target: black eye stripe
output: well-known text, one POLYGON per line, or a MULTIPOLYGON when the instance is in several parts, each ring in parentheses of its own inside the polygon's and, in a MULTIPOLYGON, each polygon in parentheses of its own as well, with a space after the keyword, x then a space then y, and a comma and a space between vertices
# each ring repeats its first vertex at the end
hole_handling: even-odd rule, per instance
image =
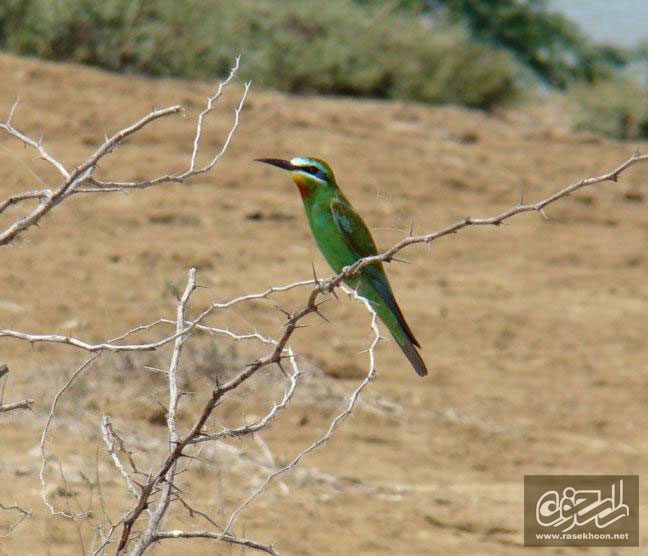
POLYGON ((302 171, 320 179, 326 179, 326 172, 319 167, 315 165, 304 165, 298 169, 302 171))

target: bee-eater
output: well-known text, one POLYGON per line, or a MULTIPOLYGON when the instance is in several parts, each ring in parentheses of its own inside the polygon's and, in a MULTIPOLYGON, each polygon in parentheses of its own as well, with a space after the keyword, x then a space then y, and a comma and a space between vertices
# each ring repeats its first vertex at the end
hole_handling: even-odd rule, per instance
MULTIPOLYGON (((326 162, 317 158, 295 157, 290 160, 274 159, 256 159, 261 162, 287 170, 299 189, 312 233, 320 250, 335 273, 340 273, 345 266, 351 265, 359 259, 378 254, 376 245, 366 225, 339 188, 332 170, 326 162)), ((382 264, 379 262, 363 267, 359 273, 345 281, 371 303, 378 316, 387 327, 419 376, 427 376, 427 367, 415 347, 421 347, 408 325, 396 301, 382 264)))

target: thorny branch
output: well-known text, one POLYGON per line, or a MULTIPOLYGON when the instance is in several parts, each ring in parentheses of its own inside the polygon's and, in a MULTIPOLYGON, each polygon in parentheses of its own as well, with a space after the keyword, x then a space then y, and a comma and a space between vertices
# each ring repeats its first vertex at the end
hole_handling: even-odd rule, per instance
POLYGON ((0 510, 7 511, 13 511, 18 512, 19 516, 14 523, 9 526, 4 533, 0 534, 0 538, 7 537, 25 520, 31 517, 32 513, 31 511, 24 510, 15 504, 11 505, 5 505, 0 502, 0 510))
POLYGON ((47 478, 48 460, 46 448, 47 436, 50 426, 53 420, 58 403, 63 395, 70 387, 76 378, 94 363, 101 355, 100 352, 92 355, 80 366, 72 373, 67 381, 54 397, 45 425, 41 434, 40 446, 41 458, 41 466, 39 474, 41 485, 41 497, 52 515, 60 515, 67 518, 78 517, 85 517, 85 514, 78 515, 74 515, 68 512, 56 510, 49 500, 47 492, 47 478))
MULTIPOLYGON (((0 245, 11 243, 21 232, 32 226, 38 225, 40 219, 62 201, 73 194, 118 191, 136 188, 144 188, 168 182, 182 182, 191 177, 210 171, 220 159, 229 146, 240 121, 240 115, 250 87, 248 82, 234 111, 234 120, 219 151, 204 165, 198 165, 197 161, 201 144, 204 121, 235 76, 239 67, 239 57, 227 78, 219 84, 216 92, 207 99, 206 108, 198 115, 189 166, 186 170, 139 182, 103 182, 94 178, 93 174, 99 162, 127 138, 157 120, 182 111, 182 107, 178 105, 152 111, 136 122, 112 135, 87 159, 72 171, 48 152, 41 140, 35 140, 15 127, 13 121, 19 102, 18 98, 11 109, 6 122, 0 124, 0 128, 37 152, 40 157, 56 169, 65 181, 55 187, 17 193, 0 202, 0 214, 9 207, 30 200, 38 200, 36 207, 28 214, 18 218, 4 230, 0 230, 0 245)), ((178 320, 176 333, 158 342, 130 344, 121 343, 132 334, 154 327, 162 321, 139 326, 112 340, 94 345, 68 336, 54 334, 43 335, 22 333, 15 330, 0 330, 0 337, 11 337, 33 343, 39 342, 60 343, 91 352, 92 356, 73 372, 66 383, 55 396, 41 438, 40 447, 42 460, 40 474, 42 489, 42 498, 52 514, 68 517, 85 517, 85 515, 56 510, 49 501, 46 487, 48 460, 46 449, 47 437, 59 400, 79 375, 88 368, 104 351, 145 351, 154 350, 175 340, 174 356, 169 373, 170 396, 169 415, 170 438, 172 445, 176 441, 175 424, 175 411, 179 397, 175 375, 182 344, 195 323, 187 323, 184 318, 184 310, 178 320)), ((108 417, 102 423, 102 434, 115 465, 125 479, 133 494, 138 495, 132 480, 121 464, 114 448, 115 442, 119 439, 112 428, 108 417)), ((152 513, 149 542, 142 545, 145 549, 158 527, 160 519, 168 505, 175 471, 175 463, 169 473, 168 487, 159 504, 157 512, 152 513)), ((31 400, 0 405, 0 412, 31 406, 31 400)), ((185 305, 195 285, 195 270, 186 294, 185 305)), ((210 307, 200 318, 204 317, 217 307, 210 307)), ((240 338, 255 337, 262 338, 258 333, 240 338)), ((109 538, 101 545, 106 546, 109 538)))
POLYGON ((189 332, 194 328, 209 332, 225 334, 238 341, 255 338, 265 343, 276 343, 275 341, 262 336, 257 332, 250 334, 240 335, 228 330, 210 328, 200 324, 213 311, 217 309, 226 309, 243 302, 266 299, 275 293, 284 292, 300 287, 314 284, 315 280, 311 279, 293 283, 285 286, 273 286, 262 292, 244 295, 223 303, 213 303, 193 320, 185 322, 186 328, 180 333, 175 333, 155 342, 149 342, 129 344, 118 343, 134 334, 151 329, 161 324, 176 324, 173 320, 162 318, 148 324, 140 325, 111 340, 95 344, 91 344, 79 339, 67 335, 51 334, 32 334, 10 329, 0 329, 0 337, 11 337, 33 343, 44 342, 66 344, 86 351, 95 352, 107 351, 112 352, 128 352, 153 351, 173 341, 178 337, 189 332))
POLYGON ((33 406, 34 400, 32 399, 27 399, 19 401, 5 404, 0 404, 0 413, 5 412, 12 411, 18 409, 32 409, 32 404, 33 406))
POLYGON ((361 297, 355 292, 350 292, 356 300, 362 301, 372 316, 371 327, 375 338, 367 350, 370 359, 369 370, 365 378, 350 395, 346 409, 335 417, 331 422, 328 429, 324 435, 294 457, 288 464, 268 475, 264 482, 241 504, 233 511, 227 524, 222 534, 227 534, 233 525, 240 512, 245 508, 259 495, 264 492, 277 477, 293 469, 308 454, 318 448, 329 440, 336 429, 353 411, 361 393, 370 381, 374 379, 376 373, 375 358, 375 348, 382 337, 377 325, 377 315, 370 302, 361 297))
POLYGON ((244 547, 255 549, 262 552, 265 552, 274 556, 279 556, 280 553, 275 550, 271 545, 267 545, 250 540, 246 538, 238 537, 233 535, 216 533, 208 531, 191 531, 173 530, 171 531, 160 531, 155 534, 154 540, 186 538, 205 538, 217 540, 221 540, 244 547))
MULTIPOLYGON (((164 483, 157 507, 150 516, 148 525, 132 552, 133 555, 141 555, 155 539, 155 535, 159 529, 160 523, 169 505, 175 478, 177 459, 169 467, 164 477, 164 483)), ((171 360, 168 371, 169 395, 169 402, 167 414, 167 423, 169 431, 169 441, 171 451, 178 442, 178 437, 176 421, 176 412, 180 396, 177 383, 177 371, 183 345, 188 336, 182 335, 176 338, 171 360)), ((177 304, 177 313, 176 330, 181 333, 184 328, 185 312, 191 295, 196 287, 196 271, 192 268, 189 272, 187 284, 184 292, 177 304)))
MULTIPOLYGON (((71 172, 47 151, 41 140, 34 140, 13 126, 12 121, 18 105, 18 99, 14 104, 6 121, 0 128, 37 151, 41 158, 55 167, 64 179, 63 184, 51 189, 47 188, 15 194, 0 203, 0 214, 9 207, 33 199, 39 200, 37 206, 27 215, 19 218, 4 230, 0 230, 0 245, 8 244, 27 228, 37 225, 40 219, 68 196, 79 193, 107 192, 149 187, 168 182, 179 182, 212 169, 226 151, 239 124, 241 111, 251 84, 247 83, 235 112, 235 118, 220 150, 203 166, 197 164, 204 120, 238 71, 238 58, 228 78, 221 82, 215 94, 208 98, 206 107, 198 116, 189 167, 185 171, 164 175, 154 179, 136 182, 98 181, 93 175, 99 161, 126 139, 154 121, 182 111, 179 105, 152 111, 134 124, 121 130, 105 141, 92 156, 71 172)), ((43 499, 52 514, 70 518, 87 517, 87 514, 74 514, 69 511, 57 511, 49 501, 46 487, 48 463, 46 448, 47 436, 59 401, 78 376, 91 366, 104 352, 154 350, 170 342, 175 341, 174 354, 168 371, 170 392, 168 414, 170 449, 175 452, 179 441, 175 426, 175 414, 180 395, 177 388, 176 372, 182 345, 194 327, 214 333, 224 333, 237 340, 254 338, 267 343, 277 343, 257 333, 238 335, 228 330, 217 330, 200 323, 211 311, 254 298, 264 298, 275 292, 297 287, 301 284, 269 289, 255 296, 248 295, 224 304, 215 304, 209 307, 192 322, 185 321, 184 314, 186 305, 195 287, 195 270, 191 270, 185 294, 179 304, 176 333, 156 342, 128 344, 121 343, 131 335, 170 321, 162 319, 148 325, 141 325, 110 341, 93 344, 65 335, 53 334, 32 334, 11 330, 0 331, 0 337, 11 337, 32 343, 41 342, 66 344, 92 353, 91 357, 72 373, 65 385, 55 394, 40 442, 42 461, 40 475, 43 499)), ((145 508, 150 517, 148 529, 139 538, 133 554, 141 554, 152 542, 176 536, 159 532, 160 522, 172 499, 177 460, 177 456, 166 469, 166 477, 160 477, 161 496, 155 511, 145 508)), ((116 442, 123 445, 112 427, 109 417, 104 417, 101 428, 103 437, 114 464, 135 497, 138 493, 136 485, 121 463, 115 449, 116 442)), ((294 392, 299 371, 290 376, 291 384, 284 397, 260 423, 227 433, 241 435, 253 432, 270 421, 288 402, 294 392)), ((274 553, 273 548, 233 535, 221 535, 221 540, 274 553)), ((95 553, 103 553, 117 525, 112 523, 107 536, 101 534, 102 541, 95 553)), ((220 396, 241 384, 242 380, 225 385, 220 396)), ((29 402, 0 406, 5 410, 14 409, 29 402)), ((128 455, 132 469, 135 465, 128 455)), ((284 352, 284 344, 277 351, 284 352)), ((194 532, 183 536, 197 536, 194 532)), ((245 376, 251 376, 253 370, 245 376)))
POLYGON ((352 265, 344 268, 342 272, 324 284, 323 289, 329 291, 340 283, 366 266, 378 262, 389 262, 394 259, 395 255, 406 247, 415 244, 424 243, 428 244, 440 238, 457 232, 464 228, 471 226, 498 226, 515 215, 526 212, 539 212, 546 219, 548 218, 544 211, 545 207, 559 200, 584 187, 608 181, 616 182, 623 171, 637 163, 648 160, 648 155, 635 152, 631 157, 610 172, 594 177, 583 179, 570 185, 535 203, 525 204, 521 203, 514 207, 496 215, 489 217, 479 218, 467 217, 438 231, 432 233, 414 236, 410 234, 405 238, 394 245, 388 250, 378 255, 361 259, 352 265))
MULTIPOLYGON (((31 410, 33 405, 34 401, 33 399, 27 399, 15 402, 6 403, 6 404, 3 403, 4 397, 4 385, 6 384, 6 380, 3 384, 2 390, 0 390, 0 413, 12 411, 18 409, 27 409, 31 410)), ((0 363, 0 378, 9 374, 9 370, 8 366, 4 363, 0 363)))
POLYGON ((128 489, 136 499, 138 496, 138 491, 128 472, 125 469, 117 453, 116 447, 127 454, 133 471, 136 471, 133 460, 125 449, 123 442, 113 429, 111 417, 107 416, 103 416, 101 425, 102 436, 108 452, 116 469, 124 479, 128 489))
MULTIPOLYGON (((0 362, 0 379, 5 376, 5 381, 3 381, 3 387, 0 393, 0 413, 7 412, 17 409, 31 409, 35 400, 30 399, 4 404, 2 403, 4 396, 4 386, 6 383, 6 378, 10 371, 8 366, 5 362, 0 362)), ((24 510, 16 504, 11 505, 7 505, 0 503, 0 510, 7 511, 14 511, 20 515, 12 524, 7 527, 6 531, 0 534, 0 538, 7 537, 26 519, 30 518, 33 512, 24 510)))
MULTIPOLYGON (((66 198, 74 193, 78 187, 89 179, 94 171, 99 160, 111 151, 115 146, 134 133, 156 120, 181 111, 181 107, 178 105, 153 111, 134 124, 116 133, 110 138, 92 155, 83 163, 70 173, 45 152, 41 144, 35 142, 17 130, 8 122, 0 125, 0 129, 4 129, 10 134, 29 145, 36 148, 44 159, 56 166, 65 178, 64 183, 54 190, 44 189, 40 191, 39 202, 29 215, 20 218, 0 233, 0 245, 7 245, 20 233, 30 227, 37 225, 41 218, 66 198)), ((8 206, 8 204, 3 203, 0 208, 8 206)), ((14 203, 17 197, 13 197, 14 203)))
POLYGON ((129 189, 143 189, 164 183, 179 182, 211 170, 227 149, 239 124, 241 111, 251 84, 246 83, 239 103, 235 110, 235 118, 221 149, 206 166, 196 166, 196 160, 199 149, 203 120, 213 108, 213 103, 220 98, 225 87, 232 81, 239 67, 239 58, 237 58, 229 76, 219 84, 217 91, 214 95, 208 98, 207 106, 198 117, 190 165, 186 170, 161 176, 153 179, 136 182, 111 182, 96 180, 93 175, 99 161, 111 152, 127 138, 154 122, 165 117, 182 112, 182 106, 176 105, 151 111, 137 122, 119 131, 109 138, 83 163, 70 172, 46 150, 41 140, 36 141, 14 127, 12 123, 19 101, 15 102, 6 121, 0 124, 0 128, 30 147, 36 150, 41 158, 56 168, 64 180, 62 184, 53 189, 48 188, 16 194, 0 203, 0 214, 12 205, 31 199, 39 199, 38 205, 27 215, 19 218, 0 233, 0 246, 8 244, 26 229, 39 223, 40 219, 62 201, 73 194, 123 191, 129 189))

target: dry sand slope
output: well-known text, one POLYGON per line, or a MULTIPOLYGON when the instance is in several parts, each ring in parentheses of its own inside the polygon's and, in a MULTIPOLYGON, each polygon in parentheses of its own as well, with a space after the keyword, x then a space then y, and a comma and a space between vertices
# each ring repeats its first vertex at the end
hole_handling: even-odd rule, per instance
MULTIPOLYGON (((523 476, 528 473, 640 474, 643 520, 646 524, 648 313, 648 164, 629 169, 617 184, 607 183, 583 190, 546 209, 548 221, 537 214, 521 214, 500 227, 470 229, 403 253, 411 264, 390 264, 387 269, 398 299, 423 348, 431 376, 419 380, 392 341, 379 344, 378 378, 365 392, 361 405, 329 441, 240 515, 238 531, 289 554, 521 554, 523 476)), ((413 221, 416 232, 434 231, 466 216, 489 216, 516 204, 522 192, 533 201, 579 179, 609 171, 639 147, 566 131, 559 122, 517 109, 494 117, 466 110, 369 101, 294 97, 253 89, 231 147, 214 171, 193 181, 125 195, 75 196, 0 253, 0 328, 68 333, 88 341, 106 340, 144 322, 174 315, 175 289, 182 289, 188 267, 195 266, 202 286, 191 301, 193 315, 208 303, 311 277, 312 261, 322 276, 330 274, 309 235, 296 189, 282 173, 252 162, 257 157, 319 156, 331 162, 341 185, 385 249, 400 239, 413 221)), ((35 412, 0 416, 0 501, 33 509, 33 517, 0 543, 0 554, 75 554, 92 544, 92 524, 101 514, 99 491, 113 520, 133 503, 103 449, 98 424, 102 415, 111 415, 144 471, 155 466, 166 447, 162 403, 166 395, 164 377, 143 368, 146 363, 163 367, 167 353, 142 357, 105 357, 64 396, 47 446, 52 458, 48 494, 57 508, 94 511, 93 519, 72 521, 49 515, 40 498, 38 440, 53 396, 84 357, 73 349, 0 338, 0 357, 12 370, 4 399, 35 398, 35 412)), ((17 94, 22 100, 13 124, 38 138, 70 168, 79 163, 110 134, 154 108, 178 102, 187 108, 186 117, 173 117, 145 130, 103 161, 97 175, 117 179, 140 179, 186 167, 196 115, 212 85, 119 76, 70 65, 1 56, 0 112, 6 115, 17 94)), ((291 341, 309 369, 303 388, 280 419, 257 442, 250 440, 205 450, 181 484, 188 500, 221 523, 261 478, 321 435, 366 371, 369 323, 365 309, 342 296, 322 308, 331 325, 313 315, 291 341)), ((183 399, 179 423, 186 428, 208 394, 214 373, 266 353, 264 346, 199 337, 184 362, 182 387, 195 393, 183 399)), ((4 134, 0 138, 0 196, 58 181, 52 169, 4 134)), ((266 411, 282 376, 273 368, 221 407, 215 423, 233 424, 266 411)), ((256 302, 214 317, 212 324, 278 337, 284 316, 269 302, 256 302)), ((219 149, 242 89, 231 87, 210 117, 204 144, 206 153, 219 149)), ((165 541, 155 553, 231 554, 229 547, 201 541, 165 541)), ((209 527, 179 508, 170 518, 168 528, 209 527)), ((308 290, 297 290, 274 301, 289 310, 301 306, 308 290)), ((21 212, 13 209, 2 216, 2 225, 21 212)), ((0 511, 0 525, 7 526, 10 515, 0 511)), ((607 549, 587 549, 583 553, 608 554, 607 549)))

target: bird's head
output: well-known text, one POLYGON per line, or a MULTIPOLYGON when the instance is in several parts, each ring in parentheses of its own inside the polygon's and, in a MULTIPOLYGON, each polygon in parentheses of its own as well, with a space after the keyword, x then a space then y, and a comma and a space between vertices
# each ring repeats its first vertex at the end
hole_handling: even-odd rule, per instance
POLYGON ((321 159, 304 157, 295 157, 290 160, 276 159, 256 159, 256 161, 272 165, 288 171, 291 177, 298 187, 302 197, 308 197, 319 189, 332 187, 338 189, 333 172, 329 165, 321 159))

